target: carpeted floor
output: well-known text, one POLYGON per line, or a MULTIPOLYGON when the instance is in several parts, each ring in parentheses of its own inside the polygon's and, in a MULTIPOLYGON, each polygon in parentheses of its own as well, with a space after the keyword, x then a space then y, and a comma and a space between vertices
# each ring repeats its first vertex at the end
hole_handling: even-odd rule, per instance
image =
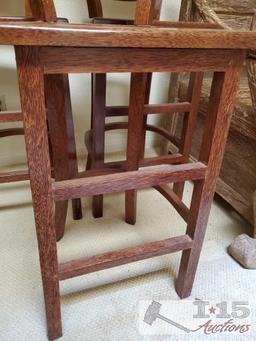
MULTIPOLYGON (((142 336, 138 330, 138 305, 140 300, 162 300, 166 299, 179 300, 174 288, 174 279, 178 269, 180 253, 143 261, 73 279, 61 283, 63 332, 63 340, 103 340, 107 341, 132 340, 176 340, 174 336, 142 336)), ((0 211, 0 341, 31 340, 47 340, 42 290, 35 232, 29 184, 25 183, 1 185, 0 211)), ((84 219, 78 222, 72 221, 70 211, 64 238, 58 244, 59 261, 63 261, 82 256, 88 256, 107 251, 182 234, 185 228, 184 224, 175 211, 155 190, 151 189, 139 191, 137 226, 131 226, 124 223, 124 194, 110 195, 105 196, 104 218, 96 220, 92 218, 89 199, 83 199, 84 219)), ((191 298, 221 300, 248 300, 255 305, 256 299, 255 281, 256 272, 243 269, 227 254, 226 248, 238 234, 250 232, 249 228, 239 217, 218 201, 213 206, 203 250, 191 298)), ((227 337, 219 335, 214 340, 256 340, 256 333, 249 336, 227 337)), ((177 337, 177 340, 206 340, 213 336, 195 336, 185 335, 177 337)), ((186 200, 189 201, 192 186, 188 184, 185 191, 186 200)), ((255 322, 255 313, 253 308, 252 317, 255 322)))

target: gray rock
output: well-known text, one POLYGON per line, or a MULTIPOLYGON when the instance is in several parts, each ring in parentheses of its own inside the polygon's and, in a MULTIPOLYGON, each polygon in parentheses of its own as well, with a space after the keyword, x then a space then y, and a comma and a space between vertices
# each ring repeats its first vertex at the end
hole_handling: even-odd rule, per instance
POLYGON ((230 255, 244 267, 248 269, 256 269, 256 239, 254 239, 245 234, 241 234, 243 235, 238 236, 233 243, 229 246, 228 251, 230 255))

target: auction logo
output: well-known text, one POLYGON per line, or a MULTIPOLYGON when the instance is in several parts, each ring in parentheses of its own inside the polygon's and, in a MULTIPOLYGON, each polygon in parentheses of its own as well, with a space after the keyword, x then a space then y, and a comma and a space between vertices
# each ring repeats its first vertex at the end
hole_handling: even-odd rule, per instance
POLYGON ((189 300, 177 301, 166 300, 161 302, 153 301, 140 301, 139 310, 139 330, 141 334, 148 335, 168 335, 186 333, 198 333, 206 335, 222 334, 246 334, 250 333, 252 327, 250 318, 251 312, 249 302, 245 301, 222 301, 218 302, 214 301, 198 300, 193 301, 189 300))

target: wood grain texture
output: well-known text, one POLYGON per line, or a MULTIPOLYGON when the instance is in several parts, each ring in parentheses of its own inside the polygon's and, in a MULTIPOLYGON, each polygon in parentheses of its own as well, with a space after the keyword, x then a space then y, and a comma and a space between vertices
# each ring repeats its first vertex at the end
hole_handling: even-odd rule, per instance
POLYGON ((187 227, 187 233, 194 241, 193 247, 188 251, 183 251, 179 272, 176 284, 176 290, 180 297, 184 298, 190 295, 195 276, 202 245, 215 189, 223 157, 228 131, 230 124, 235 101, 236 92, 238 87, 245 54, 238 51, 234 56, 233 62, 229 69, 224 73, 215 73, 214 75, 210 99, 209 108, 199 160, 207 164, 206 178, 203 180, 195 181, 187 227))
POLYGON ((39 61, 39 53, 38 48, 20 47, 16 47, 16 55, 22 110, 24 118, 25 141, 26 145, 31 187, 34 212, 38 242, 40 260, 48 328, 48 336, 51 341, 62 335, 61 324, 60 299, 58 275, 56 240, 54 224, 54 206, 51 176, 51 169, 49 155, 48 136, 46 118, 45 100, 44 91, 44 79, 43 70, 39 61))
POLYGON ((232 57, 232 51, 214 50, 209 54, 208 50, 200 49, 190 49, 188 54, 188 49, 141 49, 133 48, 129 49, 117 48, 101 49, 103 48, 64 48, 54 47, 52 48, 46 47, 41 49, 41 60, 44 65, 44 69, 45 73, 52 73, 71 72, 78 73, 93 72, 97 73, 114 72, 158 72, 171 71, 176 72, 189 71, 224 71, 231 61, 232 57), (59 54, 62 54, 62 62, 59 64, 59 54))
POLYGON ((59 265, 59 279, 63 280, 74 277, 105 269, 118 266, 129 263, 145 259, 159 256, 170 253, 175 252, 186 249, 189 249, 192 245, 192 239, 187 235, 183 235, 185 236, 181 236, 170 238, 165 240, 153 242, 139 246, 129 248, 117 251, 110 252, 92 257, 63 263, 59 265))
MULTIPOLYGON (((91 147, 89 148, 90 152, 91 165, 90 169, 97 169, 101 168, 104 162, 105 154, 105 118, 106 96, 106 85, 107 79, 106 74, 92 74, 92 104, 91 127, 91 147)), ((93 215, 96 219, 103 216, 103 195, 93 197, 92 207, 93 215)))
MULTIPOLYGON (((191 103, 190 111, 184 113, 180 144, 179 145, 179 151, 184 157, 184 163, 188 162, 190 156, 192 143, 197 119, 197 115, 199 104, 202 85, 204 74, 203 72, 199 73, 193 73, 191 74, 188 88, 187 101, 191 103)), ((174 191, 181 199, 184 191, 184 183, 175 183, 174 186, 174 191)))
POLYGON ((206 170, 206 166, 199 162, 199 163, 176 165, 164 165, 148 167, 144 167, 137 171, 128 171, 123 173, 98 176, 93 178, 77 179, 55 182, 53 186, 55 200, 64 200, 74 198, 78 195, 79 197, 86 196, 90 196, 99 194, 119 192, 137 188, 138 189, 155 186, 159 184, 163 184, 181 181, 200 179, 204 178, 206 170))
POLYGON ((87 0, 87 4, 89 15, 90 18, 101 17, 103 16, 103 11, 102 7, 101 0, 87 0))
MULTIPOLYGON (((144 109, 144 115, 153 114, 159 114, 161 113, 168 114, 176 112, 180 112, 189 111, 191 106, 189 102, 184 102, 182 103, 178 103, 156 104, 145 104, 144 109)), ((128 116, 128 106, 106 106, 105 109, 105 113, 107 117, 120 116, 128 116)))
POLYGON ((29 180, 29 176, 28 171, 12 171, 14 172, 0 173, 0 184, 3 183, 7 183, 11 182, 22 181, 29 180))
MULTIPOLYGON (((146 91, 148 78, 148 74, 137 73, 131 74, 131 80, 130 99, 129 104, 128 125, 128 129, 127 150, 126 154, 127 164, 127 171, 131 171, 139 169, 139 163, 141 156, 141 152, 140 147, 144 142, 144 107, 146 100, 146 91)), ((137 199, 136 191, 132 189, 125 193, 125 206, 126 212, 125 219, 127 223, 134 225, 136 221, 136 217, 137 199)))
POLYGON ((53 0, 28 0, 26 4, 26 10, 27 12, 32 14, 32 17, 36 20, 41 20, 47 22, 55 22, 57 21, 57 17, 55 8, 53 0))
POLYGON ((23 117, 21 112, 17 112, 5 111, 4 113, 0 113, 0 123, 4 123, 17 122, 21 122, 23 121, 23 117))
MULTIPOLYGON (((219 179, 217 183, 216 191, 226 201, 240 214, 253 225, 254 224, 252 202, 252 196, 253 192, 256 188, 256 179, 255 174, 256 160, 254 151, 256 147, 255 111, 256 85, 255 51, 249 51, 246 65, 247 77, 243 74, 240 85, 226 148, 219 179)), ((204 1, 198 0, 182 0, 180 20, 194 20, 202 24, 202 20, 210 21, 213 23, 218 23, 223 27, 233 30, 243 31, 256 30, 255 2, 248 0, 238 1, 208 0, 204 1)), ((208 99, 211 78, 207 82, 205 80, 200 102, 200 108, 196 133, 192 148, 192 153, 197 158, 205 117, 207 113, 208 99)), ((166 122, 167 130, 170 126, 172 132, 176 137, 179 133, 180 127, 180 117, 175 114, 171 122, 166 122)), ((171 88, 176 88, 180 99, 184 98, 184 79, 180 78, 172 83, 171 88)))
POLYGON ((28 23, 4 23, 0 22, 0 44, 7 45, 37 45, 39 41, 41 46, 64 46, 97 47, 128 47, 151 48, 167 48, 226 49, 256 49, 256 33, 240 31, 235 32, 224 30, 198 29, 190 29, 178 30, 174 28, 148 27, 144 27, 117 25, 95 25, 89 24, 85 25, 77 24, 28 23))
MULTIPOLYGON (((71 102, 69 90, 69 83, 67 75, 60 74, 58 75, 45 75, 45 89, 47 113, 47 117, 51 144, 51 155, 54 167, 54 176, 55 180, 66 180, 70 178, 75 178, 78 172, 76 150, 71 106, 71 102)), ((56 203, 55 219, 57 241, 61 239, 64 233, 67 212, 68 202, 56 203)), ((82 217, 81 207, 81 203, 79 199, 75 199, 73 202, 73 215, 76 220, 82 217)))

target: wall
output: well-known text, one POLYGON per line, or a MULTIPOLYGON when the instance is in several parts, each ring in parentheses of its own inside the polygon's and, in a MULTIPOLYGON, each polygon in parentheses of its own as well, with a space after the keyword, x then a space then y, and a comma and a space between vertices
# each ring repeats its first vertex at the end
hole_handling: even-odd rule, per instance
MULTIPOLYGON (((90 76, 83 74, 70 75, 70 80, 72 103, 74 115, 76 139, 78 152, 81 156, 86 152, 83 143, 84 132, 90 127, 90 76)), ((0 46, 0 95, 5 95, 8 110, 14 110, 20 107, 14 55, 12 47, 0 46)), ((0 166, 17 165, 25 162, 25 151, 23 137, 11 137, 0 140, 0 166)), ((123 105, 128 103, 129 93, 129 75, 125 74, 114 74, 108 76, 107 96, 109 104, 123 105)), ((67 18, 72 22, 85 22, 88 16, 86 0, 55 0, 58 16, 67 18)), ((132 18, 134 14, 134 3, 130 2, 120 2, 112 0, 102 0, 104 11, 104 15, 108 17, 117 17, 132 18)), ((151 103, 160 103, 166 101, 167 97, 169 79, 169 75, 165 74, 155 74, 153 80, 151 99, 151 103)), ((121 131, 107 133, 107 140, 106 151, 112 151, 124 150, 126 141, 126 134, 121 131)), ((23 1, 19 0, 0 1, 0 15, 23 15, 23 1)), ((166 20, 176 20, 178 16, 180 0, 164 0, 161 19, 166 20)), ((160 141, 153 135, 149 134, 147 138, 147 147, 155 147, 160 141)), ((160 124, 162 118, 158 117, 151 117, 150 121, 160 124)), ((7 126, 1 125, 1 128, 7 126)), ((12 126, 8 123, 8 127, 12 126)))

